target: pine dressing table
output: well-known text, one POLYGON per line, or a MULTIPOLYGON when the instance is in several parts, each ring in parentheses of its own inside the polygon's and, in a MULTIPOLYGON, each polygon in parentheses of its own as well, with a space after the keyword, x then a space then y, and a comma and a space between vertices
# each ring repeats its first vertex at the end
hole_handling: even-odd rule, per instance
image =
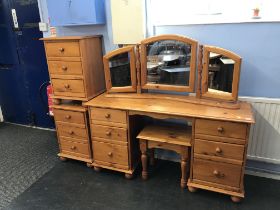
POLYGON ((198 42, 186 37, 175 35, 161 35, 142 40, 140 45, 127 46, 110 52, 103 57, 105 79, 107 92, 82 104, 88 108, 91 133, 91 140, 93 160, 92 165, 97 172, 102 168, 123 172, 126 178, 131 178, 140 161, 139 143, 136 137, 145 125, 147 117, 159 120, 166 120, 173 119, 186 121, 190 129, 186 127, 186 132, 190 132, 191 140, 190 174, 187 184, 189 191, 193 192, 199 188, 226 194, 231 196, 232 201, 239 202, 244 196, 244 188, 243 181, 246 159, 246 155, 250 126, 254 121, 251 105, 245 102, 238 101, 238 92, 241 58, 237 54, 221 48, 210 46, 200 46, 198 53, 197 80, 195 79, 196 71, 196 58, 198 42), (151 93, 152 91, 158 92, 162 91, 185 92, 196 92, 196 96, 190 96, 174 94, 151 93))

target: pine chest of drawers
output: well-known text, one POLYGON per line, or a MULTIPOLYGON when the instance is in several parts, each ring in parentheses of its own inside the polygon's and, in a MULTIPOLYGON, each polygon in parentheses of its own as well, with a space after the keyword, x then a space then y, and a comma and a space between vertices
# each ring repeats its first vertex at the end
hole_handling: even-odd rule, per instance
POLYGON ((69 99, 74 100, 87 101, 105 91, 105 86, 102 56, 102 36, 77 36, 73 37, 69 37, 65 37, 43 38, 44 42, 49 71, 54 94, 53 98, 58 99, 69 99))
POLYGON ((92 157, 90 137, 89 132, 87 110, 85 107, 72 105, 54 105, 53 108, 57 131, 57 136, 58 136, 60 152, 58 156, 63 160, 67 158, 74 159, 86 162, 89 164, 92 163, 92 157))
MULTIPOLYGON (((133 173, 136 166, 135 164, 137 161, 133 160, 138 157, 136 153, 139 151, 139 147, 138 143, 135 138, 136 132, 129 132, 129 123, 134 121, 133 117, 130 121, 126 111, 112 109, 94 108, 90 108, 90 114, 91 134, 93 157, 93 163, 94 169, 98 171, 102 168, 112 169, 117 171, 124 172, 126 178, 131 178, 133 173)), ((134 126, 131 130, 136 129, 134 126)))
POLYGON ((233 199, 237 197, 244 197, 244 193, 243 180, 246 155, 248 132, 249 134, 249 125, 245 123, 231 122, 217 120, 201 119, 195 119, 194 144, 192 155, 192 168, 188 185, 191 190, 195 188, 210 189, 219 192, 231 195, 233 199))

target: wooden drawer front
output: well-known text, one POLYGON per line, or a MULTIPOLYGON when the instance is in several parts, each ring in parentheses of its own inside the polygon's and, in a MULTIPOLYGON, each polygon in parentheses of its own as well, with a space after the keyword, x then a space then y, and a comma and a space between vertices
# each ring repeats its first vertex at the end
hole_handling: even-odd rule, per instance
POLYGON ((106 143, 93 141, 93 152, 94 160, 107 162, 114 163, 122 165, 128 165, 128 150, 127 146, 123 146, 106 143))
POLYGON ((205 160, 194 158, 193 169, 193 179, 221 184, 223 185, 235 187, 239 187, 240 183, 241 171, 241 166, 231 164, 223 163, 212 161, 205 160))
POLYGON ((91 108, 91 118, 92 120, 96 120, 112 122, 121 123, 126 124, 127 122, 126 116, 126 112, 125 111, 110 109, 95 108, 91 108))
POLYGON ((69 141, 69 138, 60 138, 60 146, 62 153, 73 153, 78 156, 89 158, 90 156, 89 147, 88 143, 83 142, 69 141))
POLYGON ((244 150, 244 146, 240 145, 231 144, 218 142, 209 141, 196 139, 195 141, 194 152, 198 154, 221 157, 226 158, 234 159, 239 160, 243 160, 244 150))
POLYGON ((60 137, 61 136, 73 138, 76 138, 80 140, 80 139, 86 141, 88 140, 88 135, 86 129, 87 128, 81 128, 68 125, 58 124, 56 126, 60 137))
POLYGON ((246 134, 247 126, 246 124, 230 122, 211 120, 197 119, 196 122, 195 129, 195 133, 211 135, 228 137, 235 138, 246 139, 246 134))
POLYGON ((69 75, 82 75, 82 63, 77 61, 78 62, 73 62, 67 61, 69 62, 63 61, 48 61, 49 73, 50 71, 51 76, 53 75, 51 74, 69 75))
POLYGON ((85 125, 85 120, 84 113, 80 112, 64 110, 56 109, 54 109, 54 116, 56 121, 72 123, 78 124, 82 124, 85 125))
POLYGON ((66 57, 71 57, 80 56, 80 51, 79 42, 77 41, 74 41, 70 42, 53 42, 45 43, 47 57, 59 57, 61 56, 66 57))
POLYGON ((92 124, 91 127, 91 133, 93 137, 96 137, 108 139, 119 141, 123 141, 127 142, 127 130, 123 128, 119 128, 115 127, 104 126, 92 124))
POLYGON ((78 93, 82 96, 85 96, 84 85, 84 84, 83 80, 70 80, 56 79, 52 79, 52 83, 54 91, 54 94, 59 95, 64 95, 64 93, 78 93))

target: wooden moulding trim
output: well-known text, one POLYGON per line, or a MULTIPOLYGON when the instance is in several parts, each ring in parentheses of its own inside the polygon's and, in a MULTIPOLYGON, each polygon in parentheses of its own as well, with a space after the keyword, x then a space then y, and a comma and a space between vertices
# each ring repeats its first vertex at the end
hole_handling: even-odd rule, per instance
POLYGON ((68 40, 77 40, 91 38, 95 37, 96 38, 100 38, 103 36, 101 35, 89 35, 87 36, 67 36, 51 37, 41 38, 38 40, 49 41, 56 41, 63 40, 61 41, 68 40))
MULTIPOLYGON (((130 174, 134 174, 133 173, 135 169, 129 170, 119 168, 115 167, 113 167, 105 165, 106 164, 106 162, 100 161, 95 160, 92 164, 93 166, 97 166, 98 167, 112 170, 126 173, 130 174)), ((121 166, 120 164, 120 167, 129 167, 127 166, 121 166)), ((116 164, 115 164, 116 166, 118 165, 116 164)), ((111 163, 107 163, 108 164, 109 164, 111 163)))
POLYGON ((217 142, 228 143, 240 145, 245 145, 246 141, 245 139, 241 139, 228 137, 214 136, 206 134, 195 133, 195 139, 202 140, 212 141, 217 142))
POLYGON ((89 159, 76 156, 72 155, 65 154, 63 153, 59 153, 58 155, 59 157, 63 157, 71 159, 73 159, 89 163, 92 163, 92 159, 89 159))
POLYGON ((174 95, 162 94, 144 93, 140 94, 136 94, 130 93, 132 94, 125 94, 119 93, 121 94, 106 94, 105 97, 112 98, 126 98, 145 99, 160 99, 176 101, 181 102, 196 104, 200 105, 204 105, 222 108, 231 109, 240 109, 240 102, 233 103, 222 101, 218 102, 204 99, 200 99, 193 96, 184 96, 174 95))
POLYGON ((214 46, 204 45, 203 54, 203 64, 202 79, 202 83, 201 94, 203 98, 213 98, 218 100, 229 101, 233 101, 233 102, 237 101, 238 93, 239 82, 240 74, 240 70, 242 58, 238 55, 228 50, 214 46), (235 61, 233 73, 232 89, 232 93, 227 93, 220 91, 208 91, 208 75, 209 57, 209 53, 212 52, 226 56, 231 59, 235 61))
MULTIPOLYGON (((244 191, 238 192, 232 191, 228 189, 224 189, 220 188, 207 185, 202 184, 200 183, 196 183, 201 181, 196 180, 190 180, 189 178, 187 185, 188 186, 202 189, 216 192, 228 195, 235 196, 239 197, 244 198, 245 191, 244 193, 244 191)), ((238 190, 238 188, 234 189, 237 190, 238 190)), ((210 185, 212 184, 210 183, 209 183, 210 185)))
POLYGON ((194 154, 194 158, 197 158, 205 160, 210 160, 218 162, 231 164, 235 165, 239 165, 242 166, 243 162, 244 161, 238 160, 222 157, 214 156, 195 153, 194 154))
POLYGON ((141 85, 143 89, 153 89, 164 90, 182 92, 194 92, 195 78, 196 59, 196 55, 198 43, 196 40, 186 37, 178 35, 158 35, 160 36, 156 36, 145 39, 141 41, 141 85), (165 85, 159 84, 148 84, 147 81, 147 59, 146 45, 157 41, 162 41, 165 40, 173 40, 178 41, 192 45, 191 46, 191 57, 190 68, 189 85, 187 86, 165 85))
POLYGON ((88 109, 82 106, 70 105, 65 105, 61 104, 63 105, 52 105, 51 107, 55 109, 57 109, 71 111, 86 112, 87 110, 88 109))
POLYGON ((103 56, 104 69, 106 84, 107 91, 108 93, 117 92, 136 92, 137 87, 136 74, 136 60, 135 49, 135 45, 132 45, 114 50, 103 56), (110 58, 114 57, 115 56, 126 52, 130 54, 130 66, 131 82, 131 86, 119 87, 112 87, 111 76, 110 72, 109 63, 110 58))

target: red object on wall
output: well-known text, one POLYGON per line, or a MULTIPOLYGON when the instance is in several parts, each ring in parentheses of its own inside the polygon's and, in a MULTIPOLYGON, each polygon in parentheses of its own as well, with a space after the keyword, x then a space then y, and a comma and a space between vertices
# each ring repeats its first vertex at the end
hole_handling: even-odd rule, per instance
POLYGON ((47 94, 48 100, 49 114, 51 116, 53 116, 53 110, 52 106, 53 104, 53 100, 52 98, 53 92, 51 84, 50 83, 47 87, 47 94))

